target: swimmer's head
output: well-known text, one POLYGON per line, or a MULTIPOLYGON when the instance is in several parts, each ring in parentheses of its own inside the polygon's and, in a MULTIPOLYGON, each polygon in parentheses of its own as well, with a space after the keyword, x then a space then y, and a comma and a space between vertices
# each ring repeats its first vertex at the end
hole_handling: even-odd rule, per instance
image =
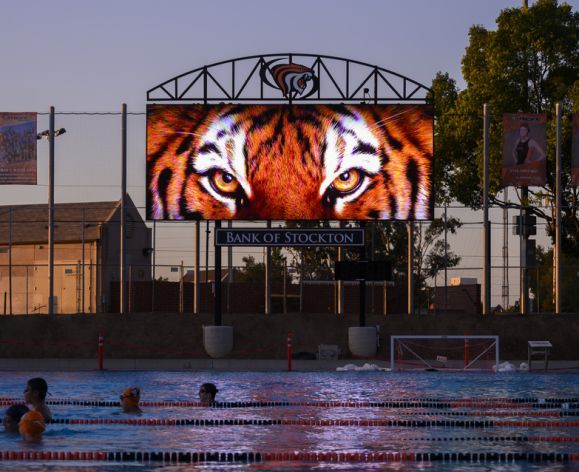
POLYGON ((140 396, 140 389, 137 387, 127 387, 123 392, 120 397, 122 407, 124 411, 134 411, 138 410, 139 406, 140 396))
POLYGON ((199 397, 201 402, 207 403, 215 401, 216 393, 217 395, 218 390, 215 384, 211 383, 205 383, 200 386, 199 392, 199 397))
POLYGON ((9 407, 6 411, 3 417, 3 425, 6 432, 15 433, 19 433, 19 423, 23 415, 27 413, 29 409, 26 405, 22 404, 17 404, 9 407))
POLYGON ((31 378, 27 383, 26 387, 24 391, 24 398, 27 403, 33 404, 45 400, 47 394, 48 388, 47 382, 42 378, 31 378))
POLYGON ((42 434, 46 428, 44 416, 40 413, 33 410, 23 415, 19 423, 19 431, 23 439, 27 441, 37 441, 41 439, 42 434))

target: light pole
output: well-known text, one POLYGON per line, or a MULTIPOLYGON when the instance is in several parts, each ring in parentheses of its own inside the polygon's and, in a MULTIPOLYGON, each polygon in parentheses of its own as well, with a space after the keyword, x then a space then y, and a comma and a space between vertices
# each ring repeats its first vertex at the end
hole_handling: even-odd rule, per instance
POLYGON ((37 134, 37 139, 47 138, 49 143, 49 170, 48 174, 49 179, 48 190, 48 218, 49 222, 48 227, 48 280, 49 289, 48 302, 48 316, 54 316, 54 305, 53 301, 54 297, 54 154, 55 150, 54 143, 54 138, 63 134, 67 131, 63 127, 55 131, 55 108, 50 106, 50 112, 49 129, 37 134))

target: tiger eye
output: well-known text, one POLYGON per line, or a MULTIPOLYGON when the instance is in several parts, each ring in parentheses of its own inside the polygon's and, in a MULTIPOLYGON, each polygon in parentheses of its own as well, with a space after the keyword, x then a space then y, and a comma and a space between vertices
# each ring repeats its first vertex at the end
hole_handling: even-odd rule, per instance
POLYGON ((337 177, 333 182, 333 186, 337 191, 342 192, 349 192, 356 188, 360 181, 360 172, 355 169, 351 169, 351 170, 344 172, 337 177))
POLYGON ((217 190, 224 193, 233 193, 238 190, 239 185, 238 181, 230 174, 226 172, 222 171, 216 171, 213 176, 213 182, 217 190))

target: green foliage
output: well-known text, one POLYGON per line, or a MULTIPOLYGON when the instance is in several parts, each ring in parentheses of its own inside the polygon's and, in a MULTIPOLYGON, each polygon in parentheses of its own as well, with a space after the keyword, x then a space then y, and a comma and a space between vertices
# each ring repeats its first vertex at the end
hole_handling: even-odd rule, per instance
MULTIPOLYGON (((334 262, 337 257, 337 247, 292 247, 287 249, 292 261, 290 265, 295 273, 304 280, 334 280, 334 262)), ((330 221, 287 221, 287 228, 302 228, 306 229, 321 228, 330 228, 330 221)))
MULTIPOLYGON (((242 260, 244 264, 243 268, 235 277, 236 282, 243 283, 258 283, 263 284, 265 281, 265 264, 262 262, 256 262, 254 256, 245 256, 242 260)), ((282 254, 281 248, 274 247, 272 250, 271 260, 272 278, 273 281, 283 281, 286 259, 282 254)))
MULTIPOLYGON (((529 270, 529 277, 531 290, 535 296, 535 309, 541 312, 552 312, 554 308, 553 279, 553 249, 547 250, 539 246, 536 253, 536 267, 529 270)), ((561 258, 561 312, 577 312, 577 288, 579 285, 579 258, 564 254, 561 258)))
POLYGON ((562 176, 563 198, 564 251, 579 254, 579 205, 578 190, 570 186, 571 126, 570 112, 579 112, 579 14, 566 4, 559 4, 554 0, 538 0, 528 9, 513 8, 502 10, 497 20, 497 30, 490 31, 479 25, 472 26, 469 33, 470 42, 462 61, 462 71, 467 87, 459 92, 455 83, 447 74, 438 73, 434 80, 429 99, 435 106, 437 116, 435 131, 437 161, 436 166, 437 188, 440 192, 439 201, 456 200, 474 209, 482 207, 483 125, 483 103, 489 103, 491 113, 490 136, 490 187, 491 203, 517 208, 518 205, 501 201, 497 196, 500 189, 500 176, 502 157, 502 113, 547 113, 547 185, 542 189, 531 189, 528 205, 548 201, 552 207, 546 210, 531 205, 530 212, 546 221, 548 234, 554 238, 553 220, 555 156, 555 103, 560 102, 563 112, 562 143, 563 169, 562 176))

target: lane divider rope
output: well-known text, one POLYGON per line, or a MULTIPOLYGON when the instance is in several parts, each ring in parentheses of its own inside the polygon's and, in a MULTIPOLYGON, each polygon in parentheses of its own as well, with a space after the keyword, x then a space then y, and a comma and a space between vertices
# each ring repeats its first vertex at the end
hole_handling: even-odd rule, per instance
MULTIPOLYGON (((529 403, 475 402, 477 403, 461 402, 425 402, 397 401, 375 402, 327 401, 304 401, 300 402, 286 401, 252 401, 230 402, 216 402, 208 404, 196 401, 143 401, 139 404, 144 407, 162 407, 215 408, 219 409, 240 408, 296 407, 347 408, 415 408, 438 409, 449 409, 474 407, 479 408, 514 409, 552 409, 579 410, 579 403, 557 403, 551 402, 529 403)), ((55 406, 64 405, 99 407, 120 407, 120 401, 99 401, 64 399, 46 400, 47 405, 55 406)), ((22 399, 12 398, 2 398, 0 402, 0 406, 6 406, 16 403, 22 403, 22 399)))
POLYGON ((458 437, 435 437, 413 438, 397 438, 402 441, 419 442, 469 442, 473 441, 480 442, 548 442, 571 443, 579 442, 579 437, 575 436, 483 436, 467 437, 462 436, 458 437))
POLYGON ((422 418, 427 417, 434 417, 439 419, 443 419, 446 417, 478 417, 489 418, 505 417, 509 418, 516 417, 521 417, 525 418, 529 417, 536 418, 556 418, 579 417, 579 411, 515 411, 511 412, 505 411, 444 411, 440 412, 424 411, 396 411, 393 415, 400 416, 410 416, 422 418))
POLYGON ((517 462, 540 463, 558 463, 579 462, 579 454, 573 453, 515 452, 327 452, 188 452, 162 451, 90 451, 86 452, 58 451, 0 451, 0 461, 80 461, 148 463, 153 462, 162 462, 166 464, 193 463, 254 463, 275 461, 310 462, 374 463, 393 462, 443 462, 508 463, 517 462))
MULTIPOLYGON (((416 402, 439 403, 486 403, 490 402, 509 403, 579 403, 579 397, 542 398, 536 397, 516 397, 512 398, 506 397, 482 397, 460 398, 452 398, 419 397, 415 398, 391 398, 387 400, 390 402, 394 402, 398 403, 403 402, 416 402)), ((15 397, 0 396, 0 401, 13 401, 15 397)), ((56 401, 79 401, 74 399, 61 398, 57 398, 56 401)), ((197 402, 185 401, 188 403, 199 403, 197 402)))
POLYGON ((100 424, 114 424, 144 426, 232 426, 236 425, 245 426, 251 425, 264 426, 282 425, 287 426, 326 426, 401 427, 418 427, 480 428, 497 427, 551 428, 579 427, 579 421, 530 421, 467 420, 415 419, 410 420, 362 419, 323 419, 319 420, 301 419, 146 419, 142 418, 134 419, 108 418, 54 418, 48 423, 57 424, 85 425, 100 424))

